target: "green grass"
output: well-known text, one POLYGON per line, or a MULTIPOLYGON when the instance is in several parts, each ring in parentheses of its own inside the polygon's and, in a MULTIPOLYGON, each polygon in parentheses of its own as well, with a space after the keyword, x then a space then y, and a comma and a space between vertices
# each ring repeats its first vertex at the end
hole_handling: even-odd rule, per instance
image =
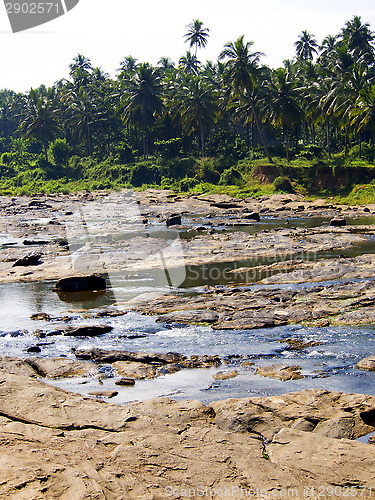
POLYGON ((224 194, 239 198, 269 196, 276 192, 272 181, 275 176, 283 176, 289 178, 296 193, 313 198, 330 197, 337 203, 348 204, 369 204, 375 202, 375 168, 373 163, 357 158, 345 158, 341 153, 328 158, 295 158, 288 164, 284 158, 273 157, 275 163, 270 164, 266 158, 251 159, 246 158, 237 162, 233 165, 240 174, 238 185, 220 185, 218 180, 229 164, 222 159, 211 158, 197 159, 192 158, 172 160, 168 160, 167 164, 157 159, 130 164, 122 165, 110 159, 98 163, 92 158, 75 158, 65 167, 59 167, 50 163, 46 165, 30 157, 17 164, 12 163, 4 165, 0 164, 0 195, 29 195, 49 193, 67 193, 86 190, 118 190, 123 188, 144 189, 152 187, 171 189, 177 192, 201 194, 224 194), (162 178, 159 184, 148 183, 136 188, 129 182, 134 176, 134 171, 139 168, 143 169, 151 181, 158 170, 162 178), (331 179, 330 183, 324 182, 327 177, 331 179))

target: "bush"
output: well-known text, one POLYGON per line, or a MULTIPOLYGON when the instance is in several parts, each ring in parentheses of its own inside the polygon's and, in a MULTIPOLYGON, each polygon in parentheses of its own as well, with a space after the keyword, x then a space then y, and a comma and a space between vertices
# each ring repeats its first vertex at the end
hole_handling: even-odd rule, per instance
POLYGON ((287 177, 280 176, 275 179, 273 183, 275 191, 279 191, 283 192, 292 193, 294 192, 294 189, 288 177, 287 177))
POLYGON ((186 177, 184 179, 180 180, 178 184, 179 190, 185 192, 189 191, 198 184, 198 182, 196 178, 186 177))
POLYGON ((221 174, 219 184, 224 185, 242 185, 244 181, 243 180, 242 176, 238 170, 234 167, 232 167, 227 169, 221 174))
POLYGON ((67 166, 69 159, 72 155, 72 148, 67 144, 66 139, 57 139, 51 143, 49 149, 48 153, 50 158, 51 158, 55 165, 60 165, 67 166))
POLYGON ((135 157, 133 151, 127 143, 123 142, 116 147, 116 152, 117 158, 120 163, 125 164, 133 162, 135 157))
MULTIPOLYGON (((369 161, 374 161, 375 157, 375 147, 371 146, 370 145, 366 143, 362 143, 361 146, 361 158, 363 158, 369 161)), ((360 156, 360 148, 358 143, 357 145, 353 146, 349 151, 349 157, 354 158, 359 158, 360 156)))
POLYGON ((215 184, 219 182, 220 178, 220 174, 216 171, 214 160, 211 158, 203 158, 197 161, 197 169, 196 176, 199 181, 204 182, 211 183, 215 184))
POLYGON ((135 165, 132 170, 130 176, 130 183, 135 187, 140 187, 144 184, 158 184, 160 181, 160 175, 158 169, 156 165, 150 164, 147 162, 140 162, 135 165))

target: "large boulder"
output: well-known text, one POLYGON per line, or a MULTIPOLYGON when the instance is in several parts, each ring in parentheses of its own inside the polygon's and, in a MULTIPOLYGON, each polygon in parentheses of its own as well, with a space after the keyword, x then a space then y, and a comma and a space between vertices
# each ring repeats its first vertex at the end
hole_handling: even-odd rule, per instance
POLYGON ((55 287, 55 291, 66 292, 79 292, 83 291, 106 290, 106 282, 105 278, 99 275, 94 274, 89 276, 82 276, 65 278, 58 280, 55 287))

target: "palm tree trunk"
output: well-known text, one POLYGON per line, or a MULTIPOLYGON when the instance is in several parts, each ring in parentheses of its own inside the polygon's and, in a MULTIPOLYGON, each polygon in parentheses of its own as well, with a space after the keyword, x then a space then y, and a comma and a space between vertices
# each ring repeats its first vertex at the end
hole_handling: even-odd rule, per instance
POLYGON ((346 125, 345 130, 345 151, 344 155, 346 159, 347 156, 348 150, 348 128, 346 125))
POLYGON ((274 163, 270 155, 264 136, 260 126, 259 121, 253 100, 252 98, 251 101, 251 107, 254 119, 259 136, 264 150, 269 162, 274 163))
POLYGON ((328 120, 326 123, 326 140, 327 148, 329 156, 330 160, 331 159, 331 155, 330 138, 330 124, 328 120))
POLYGON ((200 128, 201 144, 201 152, 203 158, 204 156, 204 136, 203 123, 201 119, 200 124, 200 128))
POLYGON ((288 131, 285 127, 284 129, 284 132, 286 140, 286 158, 288 163, 290 163, 290 152, 289 135, 288 131))

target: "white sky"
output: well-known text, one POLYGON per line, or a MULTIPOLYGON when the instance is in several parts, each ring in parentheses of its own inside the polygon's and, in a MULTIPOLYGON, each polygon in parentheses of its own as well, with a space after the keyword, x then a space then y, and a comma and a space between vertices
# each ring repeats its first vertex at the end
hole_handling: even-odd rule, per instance
POLYGON ((338 33, 345 23, 357 14, 375 30, 375 0, 315 0, 308 2, 301 0, 190 0, 179 2, 172 0, 80 0, 78 6, 64 16, 40 27, 14 35, 11 31, 4 5, 0 0, 0 88, 8 88, 18 91, 26 91, 41 84, 51 85, 57 80, 68 76, 69 66, 74 56, 81 53, 90 58, 94 66, 99 66, 113 76, 124 56, 131 55, 140 61, 155 64, 163 56, 169 56, 175 63, 189 49, 183 38, 187 24, 198 17, 210 31, 210 38, 207 48, 197 53, 201 60, 216 60, 225 43, 232 41, 244 33, 245 39, 254 41, 253 48, 266 54, 262 62, 272 67, 280 66, 283 60, 294 56, 294 44, 302 30, 307 30, 315 35, 319 44, 326 35, 338 33))

